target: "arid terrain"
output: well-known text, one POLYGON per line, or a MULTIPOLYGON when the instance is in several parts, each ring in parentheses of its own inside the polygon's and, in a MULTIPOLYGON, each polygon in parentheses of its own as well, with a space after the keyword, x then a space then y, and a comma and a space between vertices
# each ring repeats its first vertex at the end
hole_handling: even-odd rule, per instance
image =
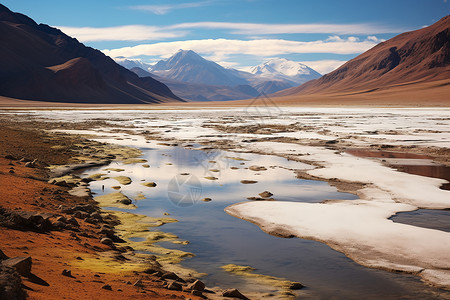
MULTIPOLYGON (((195 261, 198 241, 188 238, 189 232, 170 232, 176 228, 169 223, 182 225, 188 220, 167 199, 171 168, 205 177, 199 181, 204 190, 215 189, 237 179, 237 186, 217 194, 209 192, 203 202, 220 203, 231 196, 238 200, 224 210, 228 213, 253 222, 269 233, 279 236, 292 236, 320 241, 366 267, 404 273, 388 280, 397 288, 408 289, 408 296, 447 299, 446 255, 448 232, 435 229, 430 219, 422 219, 424 225, 405 225, 387 220, 398 213, 425 209, 445 212, 449 192, 438 188, 448 179, 449 155, 448 108, 309 108, 248 106, 224 110, 219 108, 177 110, 161 108, 147 111, 119 110, 5 110, 0 116, 3 128, 2 139, 2 193, 5 200, 2 205, 3 228, 0 233, 7 242, 0 248, 8 257, 31 256, 33 260, 31 275, 21 276, 31 298, 51 298, 63 294, 68 300, 77 298, 70 290, 79 283, 86 297, 103 297, 112 292, 131 298, 142 297, 194 297, 185 293, 169 290, 172 280, 164 278, 164 271, 174 271, 188 283, 179 283, 189 293, 188 285, 205 272, 200 265, 190 264, 187 270, 184 261, 195 261), (294 194, 286 187, 279 190, 273 182, 259 188, 262 196, 240 195, 232 192, 239 186, 258 191, 258 174, 285 164, 287 174, 294 172, 300 181, 325 182, 347 194, 331 195, 317 203, 283 202, 285 196, 305 193, 300 190, 294 194), (211 166, 208 175, 202 175, 201 162, 197 167, 182 168, 184 156, 173 156, 184 148, 193 153, 204 153, 207 161, 209 148, 232 152, 210 159, 211 166), (19 210, 44 214, 48 227, 20 226, 11 222, 11 214, 19 210), (247 160, 255 160, 260 155, 277 157, 300 164, 295 167, 281 161, 270 167, 262 162, 255 166, 245 167, 247 160), (110 167, 90 165, 92 171, 70 175, 71 167, 45 168, 51 165, 68 165, 94 162, 107 165, 116 160, 110 167), (156 196, 162 204, 161 209, 171 212, 158 217, 139 208, 156 196), (112 192, 117 198, 97 197, 101 210, 94 203, 87 188, 104 195, 112 192), (275 213, 268 226, 266 206, 286 217, 280 220, 275 213), (304 213, 305 223, 297 224, 290 212, 304 213), (135 253, 126 246, 155 253, 156 257, 135 253), (402 283, 395 281, 410 278, 408 274, 419 276, 427 283, 413 281, 414 276, 402 283), (239 169, 247 177, 235 178, 229 173, 239 169), (152 150, 162 154, 165 159, 153 158, 152 150), (143 190, 140 180, 153 181, 143 190), (133 223, 136 218, 146 220, 148 225, 133 223), (164 154, 164 146, 174 150, 173 154, 164 154), (71 271, 72 277, 61 275, 64 269, 71 271), (168 242, 181 246, 165 248, 168 242), (402 252, 401 247, 418 250, 402 252), (53 243, 52 251, 48 251, 47 243, 53 243), (92 214, 100 219, 92 223, 92 214), (114 244, 102 239, 109 236, 114 244), (230 159, 236 161, 230 169, 230 159), (414 165, 424 168, 415 171, 414 165), (404 242, 396 244, 401 236, 404 242), (372 220, 362 227, 363 221, 372 220)), ((237 278, 244 277, 248 281, 259 280, 259 294, 247 284, 239 284, 239 290, 251 298, 278 296, 320 298, 328 290, 307 278, 286 276, 270 277, 262 266, 243 261, 239 264, 227 257, 229 264, 222 267, 237 278), (298 291, 285 288, 298 280, 309 288, 298 291)), ((220 277, 205 277, 205 283, 212 282, 211 288, 202 294, 210 298, 219 297, 224 289, 235 287, 220 282, 220 277)), ((366 294, 367 298, 377 298, 372 290, 366 294)), ((192 209, 202 210, 199 205, 195 200, 192 209)), ((215 276, 214 269, 208 270, 209 276, 215 276)), ((399 295, 394 287, 390 295, 399 295)), ((346 294, 349 299, 356 295, 346 294)))

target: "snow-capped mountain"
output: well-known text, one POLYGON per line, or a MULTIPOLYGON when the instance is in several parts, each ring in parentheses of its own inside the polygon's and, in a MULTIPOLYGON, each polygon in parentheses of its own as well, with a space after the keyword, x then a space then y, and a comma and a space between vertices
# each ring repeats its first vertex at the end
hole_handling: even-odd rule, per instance
POLYGON ((228 100, 251 98, 260 93, 270 94, 299 85, 307 81, 321 77, 319 73, 303 64, 285 59, 272 59, 258 66, 251 68, 250 72, 243 71, 230 68, 225 68, 215 62, 207 60, 191 50, 179 50, 174 55, 151 66, 138 60, 115 59, 116 61, 127 68, 136 70, 139 76, 149 76, 149 74, 139 75, 142 71, 149 72, 159 80, 164 82, 181 96, 190 100, 200 99, 207 100, 219 99, 228 100))
POLYGON ((148 71, 161 77, 184 82, 213 85, 222 85, 231 86, 248 84, 246 80, 235 75, 227 69, 212 61, 207 60, 191 50, 180 50, 168 59, 159 61, 148 71))
POLYGON ((307 81, 321 77, 321 74, 301 63, 292 61, 282 58, 274 58, 266 62, 255 67, 251 68, 250 73, 271 79, 282 79, 290 81, 297 85, 301 84, 307 81))
POLYGON ((124 67, 131 70, 131 69, 136 67, 140 68, 144 70, 148 70, 151 66, 150 64, 144 63, 141 60, 137 59, 129 59, 122 57, 116 57, 114 58, 115 62, 124 67))

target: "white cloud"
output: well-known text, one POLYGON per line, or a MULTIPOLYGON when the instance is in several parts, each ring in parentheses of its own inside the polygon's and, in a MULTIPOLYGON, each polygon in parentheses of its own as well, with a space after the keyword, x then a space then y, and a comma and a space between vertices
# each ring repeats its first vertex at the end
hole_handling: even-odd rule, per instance
POLYGON ((182 23, 169 26, 173 29, 191 29, 196 28, 219 29, 231 29, 233 34, 248 35, 286 34, 307 33, 342 34, 340 35, 355 34, 369 34, 392 33, 398 33, 406 30, 403 28, 395 28, 386 26, 371 24, 319 24, 269 24, 247 23, 215 22, 194 22, 192 23, 182 23))
POLYGON ((130 6, 129 8, 131 9, 145 11, 153 13, 159 15, 163 15, 173 10, 179 9, 190 8, 199 7, 203 6, 210 5, 212 1, 201 1, 197 2, 183 3, 178 4, 174 4, 152 5, 144 5, 130 6))
POLYGON ((164 28, 155 26, 131 25, 126 26, 106 27, 102 28, 86 27, 75 27, 55 26, 66 34, 76 38, 81 42, 98 41, 133 41, 156 40, 171 38, 176 38, 184 36, 187 34, 186 32, 170 30, 164 30, 164 28))
POLYGON ((313 69, 323 75, 335 70, 336 69, 345 63, 346 63, 346 61, 336 60, 319 60, 315 61, 301 61, 301 64, 302 63, 313 69))
POLYGON ((144 44, 131 47, 127 47, 115 49, 106 49, 102 51, 106 54, 113 57, 122 56, 127 57, 150 56, 166 56, 176 52, 178 49, 189 49, 201 54, 223 58, 229 55, 236 54, 245 54, 263 57, 297 53, 322 53, 345 54, 357 54, 366 51, 377 44, 371 40, 359 41, 354 41, 347 39, 340 39, 335 41, 321 40, 305 42, 277 39, 243 40, 227 39, 205 39, 203 40, 194 40, 167 42, 163 42, 152 44, 144 44))
POLYGON ((231 30, 232 34, 251 36, 260 38, 269 34, 282 34, 309 33, 334 34, 329 40, 335 39, 336 41, 342 39, 337 35, 361 34, 366 35, 370 35, 382 33, 394 33, 404 31, 403 29, 398 29, 366 24, 267 24, 245 23, 211 22, 196 22, 194 23, 183 23, 166 26, 131 25, 99 28, 91 27, 74 27, 56 26, 67 34, 75 37, 82 42, 97 41, 134 41, 159 40, 186 36, 194 29, 208 29, 212 30, 225 29, 231 30))

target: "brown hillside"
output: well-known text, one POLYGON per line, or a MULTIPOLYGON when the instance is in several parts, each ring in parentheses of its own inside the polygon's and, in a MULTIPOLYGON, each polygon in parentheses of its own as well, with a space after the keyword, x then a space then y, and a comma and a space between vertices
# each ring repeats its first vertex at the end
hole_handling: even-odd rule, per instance
MULTIPOLYGON (((449 79, 450 75, 450 16, 446 16, 436 23, 432 25, 422 29, 401 34, 387 41, 381 43, 348 62, 336 70, 318 79, 310 81, 302 85, 273 94, 273 96, 284 97, 282 96, 299 97, 315 94, 335 94, 348 95, 360 93, 371 93, 388 89, 395 89, 407 83, 411 85, 449 79)), ((445 83, 437 88, 449 90, 445 83)))
POLYGON ((12 12, 0 3, 0 96, 29 100, 35 100, 57 102, 136 104, 141 103, 159 103, 182 100, 171 92, 167 86, 160 82, 151 78, 142 79, 132 72, 120 66, 100 51, 87 47, 55 28, 42 24, 38 24, 26 16, 21 14, 12 12))

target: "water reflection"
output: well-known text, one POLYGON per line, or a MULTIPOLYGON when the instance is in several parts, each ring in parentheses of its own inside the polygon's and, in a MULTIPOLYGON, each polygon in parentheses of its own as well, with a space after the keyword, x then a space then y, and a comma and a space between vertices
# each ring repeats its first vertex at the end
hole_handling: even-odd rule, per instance
MULTIPOLYGON (((112 166, 90 170, 88 174, 103 172, 111 176, 127 176, 131 178, 131 184, 121 186, 121 191, 131 199, 143 193, 145 200, 135 200, 138 207, 134 212, 156 217, 160 217, 167 213, 181 222, 167 224, 158 229, 176 234, 182 239, 190 241, 190 245, 177 245, 170 243, 162 243, 168 248, 194 252, 196 256, 183 262, 184 265, 209 274, 204 280, 208 286, 218 285, 239 288, 244 292, 252 289, 244 279, 224 272, 220 267, 227 264, 249 265, 256 268, 258 273, 276 276, 299 282, 309 287, 301 292, 311 298, 332 298, 339 294, 339 298, 353 299, 410 296, 430 298, 430 291, 415 277, 391 273, 362 267, 340 253, 319 242, 294 238, 290 239, 279 238, 266 234, 253 224, 230 216, 224 212, 224 208, 231 204, 246 201, 247 197, 253 197, 264 191, 270 191, 277 201, 320 202, 327 199, 356 199, 355 194, 341 193, 324 181, 301 180, 296 177, 294 169, 310 169, 312 166, 275 156, 228 152, 215 150, 205 151, 180 147, 160 145, 156 142, 146 142, 139 140, 133 143, 141 147, 149 168, 144 168, 142 164, 126 165, 114 162, 112 166), (177 181, 179 194, 184 195, 182 177, 197 179, 189 183, 188 190, 195 188, 195 192, 188 197, 192 205, 181 205, 169 196, 174 192, 173 181, 177 181), (156 187, 146 187, 140 183, 152 181, 157 183, 156 187), (126 169, 121 172, 104 170, 111 167, 126 169), (254 184, 241 184, 243 179, 258 181, 254 184), (250 170, 251 165, 261 167, 256 171, 250 170), (200 201, 205 197, 212 198, 210 202, 200 201)), ((111 178, 105 180, 91 183, 91 189, 98 194, 116 192, 111 186, 117 186, 119 182, 111 178)), ((124 144, 133 144, 131 140, 120 140, 124 144)))

